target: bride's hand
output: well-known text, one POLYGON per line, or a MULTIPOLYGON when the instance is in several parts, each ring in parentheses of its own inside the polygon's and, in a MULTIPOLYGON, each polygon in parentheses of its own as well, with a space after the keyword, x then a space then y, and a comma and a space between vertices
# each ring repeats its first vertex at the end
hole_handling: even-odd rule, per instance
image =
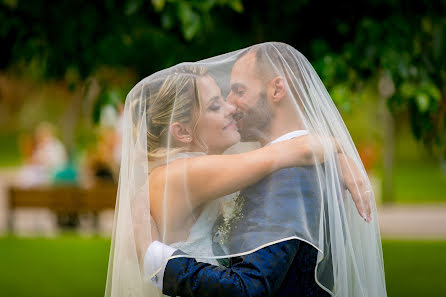
POLYGON ((309 134, 299 137, 278 143, 282 146, 279 153, 284 158, 279 158, 282 162, 279 167, 285 168, 287 167, 310 166, 315 164, 324 162, 325 158, 325 153, 327 146, 334 152, 338 152, 339 160, 341 169, 344 179, 344 183, 346 187, 351 194, 352 198, 359 213, 367 222, 371 222, 371 214, 370 199, 372 192, 362 172, 357 166, 352 159, 342 153, 335 138, 331 137, 323 137, 309 134))
POLYGON ((370 198, 372 194, 372 191, 364 176, 362 172, 351 158, 343 154, 339 153, 339 159, 340 165, 344 180, 344 183, 346 187, 351 194, 352 198, 359 213, 367 222, 371 222, 371 215, 370 198))

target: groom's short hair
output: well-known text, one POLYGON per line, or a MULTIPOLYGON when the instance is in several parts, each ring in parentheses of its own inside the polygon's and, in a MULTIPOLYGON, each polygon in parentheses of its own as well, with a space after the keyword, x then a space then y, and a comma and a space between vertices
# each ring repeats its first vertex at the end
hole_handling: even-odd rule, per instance
MULTIPOLYGON (((255 55, 255 70, 259 78, 267 82, 279 75, 284 76, 290 82, 290 72, 294 70, 294 72, 298 70, 297 60, 295 55, 297 51, 291 46, 287 44, 279 42, 269 42, 255 45, 242 52, 237 58, 237 62, 244 56, 251 53, 255 55)), ((296 73, 292 74, 296 76, 296 73)))
POLYGON ((285 79, 293 96, 299 105, 301 105, 301 96, 299 96, 298 87, 296 83, 302 82, 299 88, 307 89, 307 86, 303 82, 303 77, 301 72, 302 66, 299 68, 300 59, 298 59, 298 54, 300 55, 296 49, 287 44, 279 42, 269 42, 267 43, 257 44, 244 51, 238 56, 236 61, 249 54, 254 54, 255 58, 254 68, 257 76, 262 82, 267 83, 277 76, 283 76, 285 79))

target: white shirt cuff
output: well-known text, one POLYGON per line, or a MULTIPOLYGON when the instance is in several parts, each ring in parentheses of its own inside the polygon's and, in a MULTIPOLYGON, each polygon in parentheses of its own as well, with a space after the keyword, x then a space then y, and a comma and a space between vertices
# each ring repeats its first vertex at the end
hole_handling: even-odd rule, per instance
POLYGON ((164 272, 167 264, 167 259, 171 257, 177 249, 164 244, 158 241, 153 241, 149 246, 144 257, 144 271, 146 276, 151 276, 161 267, 160 271, 155 274, 151 279, 151 280, 156 286, 162 290, 164 272))

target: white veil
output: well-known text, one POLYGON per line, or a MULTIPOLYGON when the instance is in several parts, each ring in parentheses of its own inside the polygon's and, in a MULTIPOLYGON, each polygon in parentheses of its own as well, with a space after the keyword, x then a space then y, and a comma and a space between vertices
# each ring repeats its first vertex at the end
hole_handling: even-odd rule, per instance
MULTIPOLYGON (((161 296, 161 292, 151 283, 151 278, 161 267, 155 267, 149 272, 144 267, 144 256, 148 247, 155 239, 167 245, 179 247, 188 256, 212 263, 214 259, 246 254, 283 240, 298 239, 307 242, 319 251, 314 280, 334 296, 386 296, 380 233, 374 197, 369 180, 365 179, 371 211, 371 222, 366 222, 359 214, 351 195, 344 185, 345 173, 367 176, 351 137, 326 89, 308 60, 293 47, 280 43, 265 43, 193 63, 183 63, 156 73, 139 82, 128 94, 125 105, 122 158, 105 296, 161 296), (205 133, 212 131, 212 122, 201 131, 198 122, 207 120, 204 83, 210 85, 209 78, 222 90, 222 98, 237 96, 235 65, 251 54, 256 60, 255 66, 258 76, 256 82, 261 82, 266 86, 276 77, 281 77, 286 87, 287 110, 279 114, 294 115, 302 130, 321 138, 334 138, 342 155, 348 157, 351 167, 341 171, 338 155, 329 144, 325 147, 324 162, 304 167, 307 173, 291 178, 284 167, 275 167, 284 179, 290 178, 289 184, 281 185, 281 191, 278 195, 273 183, 261 186, 262 178, 253 179, 251 188, 232 184, 234 195, 217 195, 197 204, 191 194, 190 184, 200 184, 203 189, 212 188, 215 184, 210 175, 194 182, 196 168, 204 168, 203 163, 222 168, 215 168, 222 173, 229 170, 230 158, 216 163, 216 157, 242 156, 259 163, 266 162, 260 154, 245 155, 260 147, 258 143, 237 143, 220 155, 212 150, 211 140, 221 142, 226 139, 224 135, 213 138, 205 133), (210 227, 205 232, 215 244, 216 230, 223 234, 222 249, 211 249, 205 244, 206 238, 194 245, 195 236, 190 233, 203 218, 204 212, 208 223, 200 225, 210 227), (179 122, 192 129, 197 140, 196 146, 182 146, 188 141, 186 136, 173 136, 172 124, 179 122), (265 198, 262 203, 252 197, 241 197, 238 190, 255 192, 257 184, 265 198), (218 211, 208 211, 210 205, 218 211), (153 230, 160 234, 152 238, 153 230), (186 251, 180 247, 189 244, 186 251), (248 212, 256 212, 252 217, 248 212)), ((251 133, 257 122, 257 136, 270 133, 265 117, 275 117, 278 113, 273 109, 267 114, 244 114, 240 122, 250 118, 251 133)), ((239 125, 242 140, 257 140, 243 132, 239 125)), ((261 95, 270 96, 265 88, 261 95)), ((233 111, 234 119, 240 114, 233 111)), ((365 187, 359 184, 350 187, 365 187)))

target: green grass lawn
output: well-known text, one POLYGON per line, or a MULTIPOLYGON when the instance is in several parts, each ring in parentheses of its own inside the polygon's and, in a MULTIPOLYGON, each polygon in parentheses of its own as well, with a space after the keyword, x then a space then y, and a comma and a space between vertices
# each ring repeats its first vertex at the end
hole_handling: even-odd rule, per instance
POLYGON ((428 297, 445 296, 446 288, 446 270, 443 268, 446 267, 446 241, 395 241, 385 240, 383 244, 384 262, 388 296, 391 297, 428 297))
MULTIPOLYGON (((0 238, 0 296, 15 297, 80 297, 98 297, 104 294, 110 240, 100 238, 82 238, 71 234, 51 239, 38 238, 26 239, 11 237, 0 238)), ((446 265, 446 241, 421 242, 403 241, 383 241, 383 247, 388 293, 388 297, 419 297, 442 296, 446 290, 446 273, 444 269, 446 265)))
POLYGON ((395 166, 394 183, 395 199, 396 203, 423 203, 427 202, 440 203, 446 202, 446 176, 441 171, 439 164, 432 162, 406 162, 398 161, 395 166))
MULTIPOLYGON (((441 171, 440 164, 430 161, 413 160, 411 161, 397 161, 394 166, 394 203, 398 204, 441 203, 446 203, 446 175, 441 171)), ((382 175, 382 168, 378 167, 373 170, 374 175, 380 179, 382 175)))
POLYGON ((11 297, 67 297, 72 296, 95 297, 104 295, 110 240, 100 238, 83 238, 68 235, 51 239, 44 239, 40 238, 26 239, 7 237, 0 239, 0 296, 11 297))

